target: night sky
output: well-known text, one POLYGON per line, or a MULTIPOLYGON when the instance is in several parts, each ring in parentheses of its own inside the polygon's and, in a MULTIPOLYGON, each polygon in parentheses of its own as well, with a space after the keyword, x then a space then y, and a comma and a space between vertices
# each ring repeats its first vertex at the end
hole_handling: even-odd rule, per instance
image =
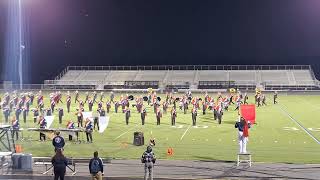
MULTIPOLYGON (((197 64, 312 64, 318 75, 320 64, 320 0, 24 0, 25 17, 28 23, 28 28, 30 44, 30 64, 32 72, 29 83, 41 83, 45 79, 52 79, 64 68, 68 65, 144 65, 197 64)), ((3 68, 4 57, 7 8, 7 0, 0 0, 0 64, 3 68)))

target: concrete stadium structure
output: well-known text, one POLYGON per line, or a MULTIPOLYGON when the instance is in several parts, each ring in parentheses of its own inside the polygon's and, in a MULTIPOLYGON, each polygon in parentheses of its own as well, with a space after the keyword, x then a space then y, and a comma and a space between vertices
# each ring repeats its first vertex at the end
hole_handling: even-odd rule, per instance
POLYGON ((248 90, 253 90, 257 87, 267 90, 319 90, 319 84, 310 65, 264 65, 256 66, 228 65, 224 66, 220 65, 193 65, 195 66, 188 65, 175 66, 68 66, 53 80, 46 80, 44 84, 52 88, 71 89, 95 89, 99 90, 108 89, 144 89, 150 87, 157 89, 219 89, 236 88, 248 90))

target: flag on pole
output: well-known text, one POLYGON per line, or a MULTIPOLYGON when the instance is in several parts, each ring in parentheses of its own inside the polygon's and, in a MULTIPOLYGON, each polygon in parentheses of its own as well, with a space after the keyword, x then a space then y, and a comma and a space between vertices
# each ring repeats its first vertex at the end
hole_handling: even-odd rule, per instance
POLYGON ((251 124, 255 124, 256 116, 256 111, 255 107, 256 109, 255 105, 246 105, 242 104, 240 107, 240 114, 246 121, 246 122, 250 121, 251 124))
POLYGON ((100 116, 99 119, 99 133, 103 133, 108 126, 110 118, 111 117, 105 116, 100 116))
POLYGON ((92 123, 93 121, 93 119, 92 112, 82 112, 84 121, 88 118, 92 123))
POLYGON ((51 128, 50 127, 52 124, 54 120, 54 116, 46 116, 44 117, 47 122, 47 128, 51 128))

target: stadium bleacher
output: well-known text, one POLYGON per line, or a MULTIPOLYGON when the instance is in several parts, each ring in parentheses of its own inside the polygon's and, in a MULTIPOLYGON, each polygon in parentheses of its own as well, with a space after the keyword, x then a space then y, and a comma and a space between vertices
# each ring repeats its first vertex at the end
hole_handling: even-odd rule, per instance
POLYGON ((317 81, 310 66, 281 66, 277 67, 273 66, 263 66, 259 67, 251 66, 222 66, 224 68, 219 68, 220 66, 212 66, 197 68, 182 67, 176 68, 169 66, 170 68, 157 67, 159 68, 146 67, 142 68, 123 67, 119 68, 107 68, 105 67, 97 68, 84 67, 68 68, 54 81, 46 81, 46 84, 75 86, 78 85, 90 85, 89 89, 93 85, 99 86, 103 85, 105 89, 113 89, 115 88, 122 89, 126 88, 131 89, 134 87, 144 87, 150 85, 154 87, 174 89, 217 89, 234 87, 244 89, 253 89, 257 86, 261 86, 261 85, 267 89, 312 89, 318 87, 318 79, 317 81))

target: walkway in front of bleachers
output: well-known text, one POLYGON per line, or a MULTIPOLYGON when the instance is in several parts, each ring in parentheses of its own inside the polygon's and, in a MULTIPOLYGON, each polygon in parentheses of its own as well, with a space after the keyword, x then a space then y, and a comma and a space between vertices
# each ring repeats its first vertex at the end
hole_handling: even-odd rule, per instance
MULTIPOLYGON (((293 164, 271 163, 253 163, 252 168, 244 164, 237 167, 235 162, 223 162, 201 161, 179 160, 158 160, 154 168, 154 179, 306 179, 313 180, 320 179, 320 164, 293 164)), ((128 180, 142 179, 144 171, 143 164, 140 163, 140 160, 112 160, 111 163, 105 164, 105 177, 109 180, 115 180, 130 179, 128 180)), ((44 167, 40 166, 33 166, 33 174, 26 174, 22 172, 12 172, 3 168, 0 172, 0 179, 53 179, 51 170, 47 175, 40 174, 44 171, 44 167)), ((77 173, 75 176, 71 176, 71 172, 67 171, 67 179, 74 179, 76 180, 89 179, 88 168, 87 163, 77 164, 77 173)))

